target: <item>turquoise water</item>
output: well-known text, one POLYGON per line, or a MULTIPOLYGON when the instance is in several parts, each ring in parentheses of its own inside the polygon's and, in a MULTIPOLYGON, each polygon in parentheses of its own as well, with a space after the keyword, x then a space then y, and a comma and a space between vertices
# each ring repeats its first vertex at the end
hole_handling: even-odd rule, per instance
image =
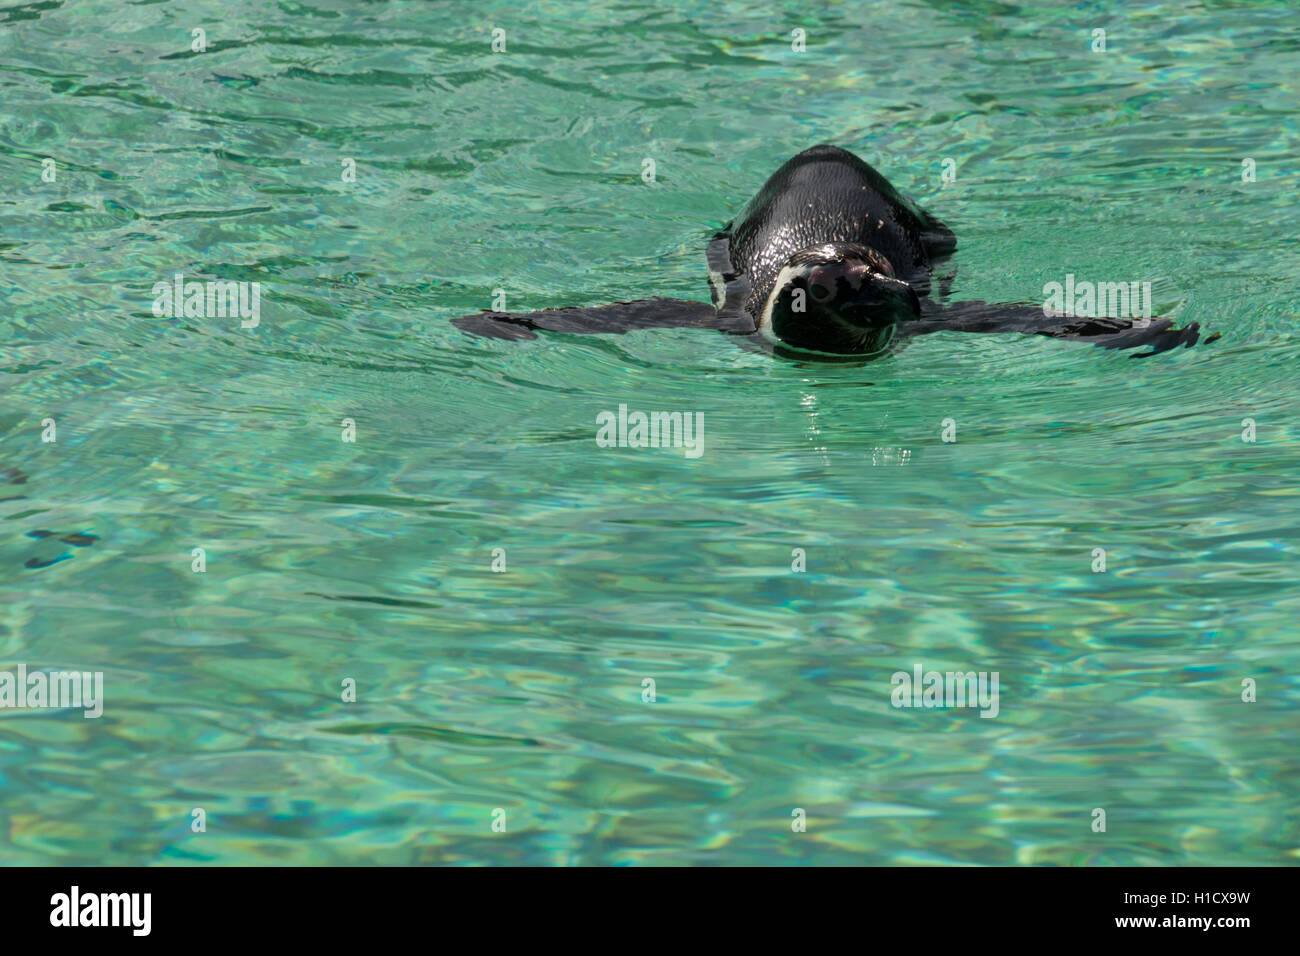
POLYGON ((0 665, 104 672, 104 712, 0 710, 0 861, 11 864, 1295 864, 1300 852, 1296 316, 1297 21, 1290 3, 1084 5, 1062 4, 654 4, 52 1, 0 8, 0 665), (1147 359, 1034 337, 935 334, 872 363, 824 365, 775 358, 701 329, 506 342, 467 338, 446 320, 490 306, 497 288, 515 310, 660 295, 707 299, 703 244, 787 157, 822 140, 853 149, 957 231, 953 300, 1039 301, 1047 281, 1152 281, 1155 311, 1223 333, 1220 341, 1147 359), (175 274, 261 283, 260 323, 154 315, 152 286, 175 274), (596 447, 596 415, 619 406, 703 414, 705 451, 596 447), (915 668, 999 673, 1000 711, 893 708, 890 675, 915 668))

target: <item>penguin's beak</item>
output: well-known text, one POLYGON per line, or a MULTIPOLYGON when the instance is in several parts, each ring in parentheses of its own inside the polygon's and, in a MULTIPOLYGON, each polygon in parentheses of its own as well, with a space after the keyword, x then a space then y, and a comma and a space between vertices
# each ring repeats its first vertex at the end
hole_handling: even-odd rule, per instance
POLYGON ((846 322, 857 327, 872 329, 884 329, 897 323, 920 317, 920 303, 915 291, 905 281, 870 270, 864 270, 852 277, 850 286, 835 304, 836 313, 846 322))

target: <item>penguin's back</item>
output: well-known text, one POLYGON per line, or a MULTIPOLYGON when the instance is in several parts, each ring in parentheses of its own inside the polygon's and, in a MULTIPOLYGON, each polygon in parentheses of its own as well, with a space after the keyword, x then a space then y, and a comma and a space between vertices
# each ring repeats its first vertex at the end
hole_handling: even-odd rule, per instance
POLYGON ((898 278, 928 288, 930 265, 924 234, 940 226, 898 192, 882 175, 853 154, 836 146, 819 145, 799 153, 776 171, 728 228, 733 268, 749 275, 752 291, 749 307, 753 313, 766 299, 784 263, 794 252, 830 242, 853 242, 873 248, 889 259, 898 278))

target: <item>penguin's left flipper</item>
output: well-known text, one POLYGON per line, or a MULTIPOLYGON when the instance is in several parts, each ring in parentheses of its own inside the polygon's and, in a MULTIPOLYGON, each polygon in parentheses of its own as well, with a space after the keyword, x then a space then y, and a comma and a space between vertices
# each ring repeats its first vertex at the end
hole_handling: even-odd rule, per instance
POLYGON ((464 331, 483 337, 511 339, 533 339, 537 330, 556 332, 584 334, 620 334, 635 330, 651 328, 701 328, 744 333, 755 331, 753 321, 747 315, 721 314, 709 303, 676 299, 655 298, 600 306, 550 309, 526 313, 485 312, 453 319, 451 323, 464 331))
POLYGON ((1199 340, 1199 326, 1195 322, 1181 329, 1171 328, 1172 320, 1164 318, 1135 320, 1111 318, 1084 318, 1046 313, 1041 306, 1022 304, 989 304, 978 300, 946 306, 930 304, 919 319, 901 324, 898 331, 908 336, 940 331, 984 332, 1013 332, 1043 335, 1061 339, 1086 342, 1108 349, 1126 349, 1150 346, 1152 351, 1135 354, 1134 358, 1147 357, 1179 346, 1190 347, 1199 340))

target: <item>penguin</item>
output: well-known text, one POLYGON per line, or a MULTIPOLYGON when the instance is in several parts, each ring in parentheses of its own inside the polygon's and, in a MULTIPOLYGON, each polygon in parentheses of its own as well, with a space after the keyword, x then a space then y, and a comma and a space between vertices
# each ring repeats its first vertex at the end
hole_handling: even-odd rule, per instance
POLYGON ((536 331, 616 334, 644 328, 705 328, 718 330, 779 355, 829 360, 868 359, 887 354, 903 338, 939 331, 1028 333, 1122 349, 1150 346, 1144 357, 1199 341, 1198 324, 1175 330, 1169 319, 1077 318, 1030 304, 938 303, 930 296, 935 267, 950 257, 958 245, 951 229, 898 192, 879 172, 848 150, 824 144, 803 151, 781 166, 733 220, 715 234, 705 250, 713 303, 656 297, 593 307, 559 308, 526 313, 484 312, 451 320, 456 327, 478 336, 512 339, 536 338, 536 331))

